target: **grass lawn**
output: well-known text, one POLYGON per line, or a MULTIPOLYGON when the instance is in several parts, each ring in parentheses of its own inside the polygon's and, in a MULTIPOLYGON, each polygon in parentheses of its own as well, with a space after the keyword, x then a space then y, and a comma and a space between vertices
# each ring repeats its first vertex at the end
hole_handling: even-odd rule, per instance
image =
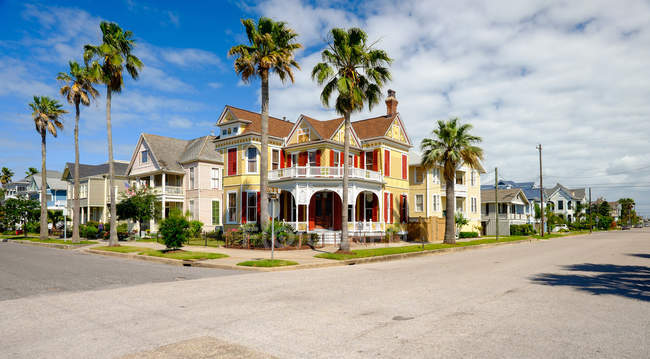
MULTIPOLYGON (((340 260, 353 259, 388 255, 423 251, 422 245, 411 245, 407 246, 353 250, 351 254, 327 253, 320 253, 314 257, 327 259, 340 260)), ((493 238, 473 240, 472 241, 456 242, 456 244, 446 244, 442 243, 428 244, 424 244, 424 251, 456 247, 460 247, 473 246, 482 244, 495 243, 510 242, 530 238, 526 236, 513 236, 511 237, 501 237, 498 241, 493 238)))
POLYGON ((191 260, 214 259, 229 257, 225 254, 217 253, 193 252, 189 251, 173 252, 169 253, 149 248, 129 246, 122 246, 114 247, 105 246, 101 247, 96 247, 92 249, 122 253, 135 253, 142 255, 167 258, 181 260, 191 260))
POLYGON ((69 238, 66 242, 62 239, 55 239, 41 240, 37 237, 30 237, 26 238, 22 237, 16 237, 12 239, 20 240, 24 240, 25 239, 31 241, 31 242, 46 243, 66 244, 68 245, 89 244, 93 244, 98 243, 94 241, 82 240, 81 240, 77 243, 72 243, 72 242, 69 238))
MULTIPOLYGON (((183 245, 202 246, 206 246, 206 240, 199 238, 193 238, 188 241, 183 245)), ((212 239, 208 239, 207 243, 207 247, 221 247, 225 245, 225 241, 219 241, 212 239)), ((144 238, 135 241, 138 242, 146 242, 159 243, 164 244, 162 238, 157 240, 154 238, 144 238)))
POLYGON ((274 259, 275 260, 267 259, 260 260, 254 260, 241 262, 237 264, 238 266, 261 267, 275 267, 286 266, 297 265, 298 263, 293 261, 274 259))
POLYGON ((546 239, 557 238, 576 235, 582 235, 587 234, 590 232, 587 230, 581 230, 583 231, 563 232, 547 234, 546 233, 543 237, 540 235, 534 235, 531 237, 538 239, 546 239))

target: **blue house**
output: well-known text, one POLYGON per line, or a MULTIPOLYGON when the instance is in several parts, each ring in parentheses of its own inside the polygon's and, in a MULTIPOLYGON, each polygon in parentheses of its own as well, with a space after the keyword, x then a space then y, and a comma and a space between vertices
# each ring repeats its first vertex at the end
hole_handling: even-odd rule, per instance
MULTIPOLYGON (((47 183, 47 188, 46 192, 47 200, 47 206, 48 210, 62 210, 66 207, 67 189, 67 183, 61 179, 61 172, 59 171, 48 170, 46 179, 47 183)), ((40 201, 41 199, 41 188, 42 178, 40 173, 29 177, 29 184, 27 190, 27 194, 30 199, 40 201)))

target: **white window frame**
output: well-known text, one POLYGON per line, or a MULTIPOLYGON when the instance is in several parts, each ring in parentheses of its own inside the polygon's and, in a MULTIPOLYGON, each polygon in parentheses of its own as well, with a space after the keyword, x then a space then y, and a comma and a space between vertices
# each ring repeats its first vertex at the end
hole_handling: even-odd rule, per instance
POLYGON ((299 127, 296 132, 296 138, 298 142, 300 142, 301 136, 307 136, 307 141, 309 141, 310 135, 310 129, 305 129, 301 127, 299 127))
POLYGON ((222 210, 221 201, 217 199, 211 201, 211 208, 210 206, 211 214, 211 224, 215 226, 220 226, 222 223, 222 216, 221 214, 222 210), (215 223, 214 213, 213 210, 214 202, 220 203, 219 204, 219 210, 217 214, 217 223, 215 223))
POLYGON ((259 153, 260 151, 254 146, 250 146, 246 148, 246 160, 247 158, 246 165, 246 173, 249 174, 257 174, 259 171, 259 159, 258 161, 259 153), (251 158, 250 157, 250 150, 251 150, 254 149, 255 151, 255 160, 254 158, 255 164, 255 171, 250 171, 251 158))
POLYGON ((280 150, 278 149, 272 149, 271 152, 271 168, 272 170, 276 170, 280 168, 280 160, 281 162, 280 150), (277 161, 275 161, 275 156, 277 153, 277 161))
POLYGON ((335 158, 334 163, 334 167, 339 167, 341 166, 340 161, 341 152, 339 151, 332 151, 332 155, 333 153, 335 158))
POLYGON ((415 184, 422 184, 425 178, 425 177, 424 173, 421 173, 421 176, 419 182, 418 179, 418 172, 424 172, 422 168, 418 167, 414 167, 414 171, 413 180, 415 184))
POLYGON ((309 167, 317 167, 318 163, 317 162, 317 155, 316 150, 309 150, 308 153, 307 162, 306 166, 309 167), (313 160, 314 166, 312 166, 312 162, 311 159, 313 155, 313 160))
POLYGON ((292 167, 298 167, 298 154, 296 153, 292 153, 291 156, 292 163, 292 167))
POLYGON ((415 194, 414 205, 415 203, 415 212, 424 212, 424 195, 422 194, 415 194), (417 202, 419 201, 420 203, 417 202))
POLYGON ((146 150, 142 150, 144 151, 141 151, 140 161, 142 164, 147 163, 148 163, 148 151, 146 150))
POLYGON ((196 178, 195 167, 193 166, 189 168, 189 189, 196 189, 196 178))
POLYGON ((441 203, 440 205, 441 200, 441 196, 437 194, 434 194, 432 198, 433 204, 433 211, 436 212, 441 211, 441 203))
POLYGON ((245 192, 247 197, 246 198, 246 222, 249 223, 257 223, 257 192, 251 191, 247 192, 245 192), (251 196, 253 196, 255 200, 255 205, 251 206, 249 200, 251 196), (253 211, 252 213, 256 214, 255 215, 255 219, 251 220, 250 216, 251 212, 250 211, 252 207, 253 211))
POLYGON ((211 188, 214 189, 220 189, 221 187, 221 180, 222 176, 221 175, 221 169, 217 167, 213 167, 212 169, 211 167, 211 188))
POLYGON ((473 169, 471 172, 471 179, 470 177, 471 186, 475 186, 475 172, 473 169))
POLYGON ((228 191, 226 197, 227 206, 226 209, 226 223, 229 224, 236 224, 237 222, 238 204, 238 200, 237 191, 228 191), (232 204, 230 200, 231 194, 234 194, 234 206, 231 207, 232 204), (234 209, 234 213, 232 221, 229 215, 230 213, 230 209, 234 209))
POLYGON ((435 167, 435 168, 432 169, 433 181, 434 184, 440 184, 440 168, 435 167))

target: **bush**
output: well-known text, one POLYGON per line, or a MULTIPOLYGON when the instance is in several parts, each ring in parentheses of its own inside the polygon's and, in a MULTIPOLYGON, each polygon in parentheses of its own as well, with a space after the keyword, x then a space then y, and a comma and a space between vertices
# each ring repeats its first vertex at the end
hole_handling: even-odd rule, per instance
POLYGON ((160 222, 159 231, 167 248, 172 249, 177 249, 182 247, 182 243, 186 240, 188 232, 189 224, 185 218, 181 216, 171 216, 165 219, 160 222))
POLYGON ((188 235, 190 238, 195 238, 199 237, 200 233, 202 232, 202 228, 204 224, 200 221, 196 220, 193 220, 189 222, 188 235))
POLYGON ((28 233, 40 233, 40 223, 38 222, 27 222, 24 226, 24 228, 27 232, 28 233))
POLYGON ((97 237, 98 231, 97 227, 95 227, 91 225, 80 225, 80 236, 89 239, 96 239, 97 237))
POLYGON ((249 234, 254 233, 258 233, 259 232, 259 228, 257 224, 255 223, 247 223, 240 226, 240 230, 244 233, 248 233, 249 234))
POLYGON ((471 231, 469 232, 460 232, 459 234, 459 238, 477 238, 479 234, 478 232, 471 231))
POLYGON ((535 230, 532 224, 522 224, 520 225, 510 225, 510 235, 514 236, 519 235, 530 235, 535 233, 535 230))

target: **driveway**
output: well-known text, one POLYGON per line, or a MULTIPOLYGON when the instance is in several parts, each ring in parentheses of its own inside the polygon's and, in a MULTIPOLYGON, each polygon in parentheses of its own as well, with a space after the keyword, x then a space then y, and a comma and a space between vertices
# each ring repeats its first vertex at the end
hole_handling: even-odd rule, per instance
POLYGON ((147 357, 168 358, 184 353, 207 358, 228 357, 247 357, 236 353, 256 353, 248 357, 313 358, 599 358, 650 358, 650 232, 631 230, 523 243, 398 261, 332 268, 226 276, 28 297, 0 302, 0 339, 3 349, 0 356, 21 358, 44 357, 77 358, 147 357))
POLYGON ((0 301, 35 295, 113 288, 148 283, 164 282, 241 274, 239 271, 234 271, 172 266, 156 263, 85 254, 77 250, 64 250, 6 242, 0 242, 0 301))

